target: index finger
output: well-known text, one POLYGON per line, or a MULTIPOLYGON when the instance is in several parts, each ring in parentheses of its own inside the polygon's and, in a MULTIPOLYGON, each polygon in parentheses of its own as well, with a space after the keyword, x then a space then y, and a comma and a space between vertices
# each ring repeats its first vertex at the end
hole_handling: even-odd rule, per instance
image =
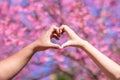
POLYGON ((76 34, 73 30, 66 25, 62 25, 60 28, 60 32, 63 32, 61 33, 66 32, 70 38, 73 38, 76 34))

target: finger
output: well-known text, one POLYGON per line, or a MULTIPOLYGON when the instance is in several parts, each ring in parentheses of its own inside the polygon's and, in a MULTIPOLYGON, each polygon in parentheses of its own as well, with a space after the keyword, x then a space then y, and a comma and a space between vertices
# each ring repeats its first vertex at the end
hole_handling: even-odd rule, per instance
POLYGON ((59 34, 63 34, 64 32, 63 28, 61 27, 59 30, 59 34))
POLYGON ((56 31, 55 31, 51 34, 53 35, 54 34, 60 37, 60 33, 56 31))
POLYGON ((66 47, 71 46, 71 41, 68 41, 62 45, 61 48, 65 48, 66 47))
POLYGON ((54 38, 58 40, 60 39, 60 36, 54 33, 53 35, 52 33, 51 39, 54 38))
POLYGON ((65 25, 62 25, 60 28, 62 31, 67 33, 70 38, 74 38, 72 37, 76 36, 76 34, 72 29, 65 25))
POLYGON ((51 32, 53 33, 57 33, 55 34, 59 35, 59 28, 57 26, 53 25, 51 27, 51 32))
POLYGON ((52 39, 53 37, 57 39, 58 39, 59 35, 59 31, 58 33, 59 29, 59 28, 54 25, 50 26, 52 27, 47 31, 47 34, 48 38, 52 39), (53 36, 53 34, 54 34, 54 35, 53 36), (56 36, 56 34, 57 34, 57 35, 56 36))
POLYGON ((52 34, 59 28, 54 25, 52 25, 48 31, 46 33, 47 36, 51 38, 52 34))
POLYGON ((49 47, 52 48, 56 49, 60 49, 60 45, 52 43, 50 43, 49 47))

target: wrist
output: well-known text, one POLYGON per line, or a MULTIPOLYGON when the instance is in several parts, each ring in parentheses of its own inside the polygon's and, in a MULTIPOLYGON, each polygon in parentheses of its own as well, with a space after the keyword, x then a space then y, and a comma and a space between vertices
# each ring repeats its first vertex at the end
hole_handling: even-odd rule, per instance
POLYGON ((32 42, 28 47, 30 51, 31 50, 34 54, 35 53, 38 51, 39 46, 38 43, 39 45, 38 41, 36 41, 32 42))
POLYGON ((83 48, 87 45, 88 41, 84 40, 79 40, 79 44, 80 42, 79 47, 82 48, 83 48))

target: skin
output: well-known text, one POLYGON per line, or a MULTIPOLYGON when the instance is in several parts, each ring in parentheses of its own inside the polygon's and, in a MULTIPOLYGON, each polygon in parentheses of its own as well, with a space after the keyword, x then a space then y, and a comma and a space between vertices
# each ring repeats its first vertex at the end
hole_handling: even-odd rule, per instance
POLYGON ((10 80, 21 71, 24 67, 29 61, 31 58, 36 52, 45 50, 50 48, 59 49, 60 47, 60 46, 51 42, 51 40, 52 38, 59 39, 60 35, 59 34, 59 30, 56 26, 52 26, 47 32, 38 39, 32 43, 21 50, 12 56, 8 57, 8 58, 1 61, 0 62, 0 80, 10 80))
POLYGON ((81 48, 87 53, 90 57, 100 68, 111 80, 120 80, 120 66, 112 60, 106 56, 98 50, 88 42, 82 39, 71 29, 67 26, 65 25, 63 25, 59 28, 55 26, 52 26, 47 32, 38 39, 18 52, 16 53, 12 56, 8 57, 8 58, 1 61, 0 64, 0 80, 10 80, 20 72, 29 61, 31 58, 36 52, 45 50, 51 48, 56 49, 60 49, 70 46, 81 48), (51 40, 53 38, 58 39, 59 41, 60 35, 62 35, 64 32, 66 32, 69 38, 69 40, 61 46, 60 46, 57 44, 52 43, 51 40))
POLYGON ((82 39, 71 29, 67 26, 65 25, 63 25, 62 27, 61 25, 60 32, 62 35, 65 31, 69 37, 69 40, 61 46, 61 48, 68 47, 66 46, 71 46, 81 48, 85 51, 88 55, 96 64, 111 80, 120 80, 120 65, 119 65, 109 58, 102 53, 89 43, 89 42, 82 39))

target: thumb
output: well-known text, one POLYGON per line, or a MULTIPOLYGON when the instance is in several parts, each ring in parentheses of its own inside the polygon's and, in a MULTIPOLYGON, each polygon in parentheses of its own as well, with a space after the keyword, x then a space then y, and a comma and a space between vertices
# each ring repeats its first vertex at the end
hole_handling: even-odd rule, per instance
POLYGON ((67 47, 71 45, 71 41, 69 41, 65 42, 64 44, 62 44, 61 48, 63 48, 67 47))
POLYGON ((51 43, 49 47, 52 48, 56 49, 60 49, 60 45, 52 43, 51 43))

